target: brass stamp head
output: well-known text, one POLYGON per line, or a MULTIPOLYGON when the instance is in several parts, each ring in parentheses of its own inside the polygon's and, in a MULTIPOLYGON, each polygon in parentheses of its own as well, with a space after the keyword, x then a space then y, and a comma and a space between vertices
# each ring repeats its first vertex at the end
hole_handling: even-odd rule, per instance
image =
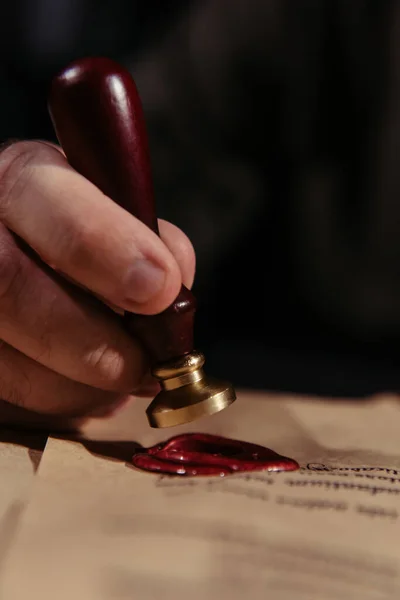
POLYGON ((206 376, 203 371, 204 357, 201 353, 194 351, 172 361, 154 367, 152 373, 160 382, 162 389, 149 406, 146 411, 149 422, 152 427, 161 428, 183 424, 197 419, 203 416, 211 415, 222 410, 235 401, 236 397, 234 389, 229 383, 217 381, 206 376))

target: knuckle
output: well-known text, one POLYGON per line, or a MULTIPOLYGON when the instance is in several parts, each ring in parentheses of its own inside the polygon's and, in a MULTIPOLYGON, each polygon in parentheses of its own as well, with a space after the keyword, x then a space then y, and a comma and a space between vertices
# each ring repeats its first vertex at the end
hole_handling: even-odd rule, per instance
POLYGON ((0 217, 6 217, 11 202, 20 196, 24 191, 29 182, 32 172, 31 166, 37 157, 38 153, 42 151, 40 143, 30 142, 17 142, 4 149, 0 156, 0 217))
POLYGON ((0 390, 0 397, 5 401, 18 407, 24 408, 26 403, 24 393, 19 389, 15 386, 3 384, 2 388, 0 390))
POLYGON ((63 270, 67 270, 76 267, 81 267, 91 261, 94 248, 101 248, 101 244, 98 233, 91 224, 82 222, 72 221, 69 223, 64 223, 62 231, 59 233, 53 259, 56 267, 63 270))
POLYGON ((12 203, 18 200, 24 192, 31 181, 34 171, 33 166, 40 164, 53 164, 60 159, 60 154, 55 148, 44 142, 36 141, 19 141, 6 145, 0 152, 0 218, 7 220, 8 211, 12 203))
POLYGON ((114 348, 107 343, 103 343, 93 350, 89 351, 86 356, 86 363, 89 368, 95 372, 97 380, 108 386, 111 385, 119 379, 124 368, 124 360, 121 354, 114 348))

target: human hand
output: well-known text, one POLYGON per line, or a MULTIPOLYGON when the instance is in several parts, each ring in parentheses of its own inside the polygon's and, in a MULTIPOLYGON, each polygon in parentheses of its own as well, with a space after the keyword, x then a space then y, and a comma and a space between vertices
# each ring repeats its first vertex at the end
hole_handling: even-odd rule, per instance
POLYGON ((164 221, 159 222, 161 238, 99 191, 96 187, 71 168, 61 150, 47 142, 16 142, 6 147, 0 156, 0 422, 46 423, 60 420, 69 423, 88 416, 109 414, 131 394, 140 395, 154 392, 154 385, 148 373, 148 363, 139 343, 124 331, 119 309, 142 314, 155 314, 167 308, 177 296, 182 283, 191 288, 194 279, 195 257, 190 241, 176 226, 164 221))

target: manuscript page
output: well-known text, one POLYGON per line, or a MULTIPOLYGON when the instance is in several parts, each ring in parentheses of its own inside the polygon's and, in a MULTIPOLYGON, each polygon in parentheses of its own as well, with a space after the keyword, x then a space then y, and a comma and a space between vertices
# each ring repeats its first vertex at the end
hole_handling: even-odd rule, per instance
POLYGON ((238 401, 226 411, 187 426, 165 430, 151 430, 146 424, 143 400, 136 400, 109 421, 92 421, 85 430, 86 441, 50 438, 40 465, 34 491, 10 551, 0 589, 2 599, 115 600, 164 598, 168 600, 235 599, 247 598, 283 600, 306 599, 396 599, 400 597, 400 401, 395 395, 349 402, 241 392, 238 401), (137 471, 129 465, 133 440, 146 446, 184 431, 209 432, 264 445, 301 463, 300 472, 271 474, 266 472, 215 478, 169 478, 137 471))

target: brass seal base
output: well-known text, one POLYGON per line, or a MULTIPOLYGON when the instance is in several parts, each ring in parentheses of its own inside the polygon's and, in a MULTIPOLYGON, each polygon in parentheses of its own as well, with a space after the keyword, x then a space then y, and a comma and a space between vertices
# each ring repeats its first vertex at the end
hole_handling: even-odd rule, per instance
POLYGON ((195 420, 203 416, 211 415, 222 410, 235 401, 236 395, 232 386, 228 383, 222 382, 206 377, 202 369, 205 360, 203 355, 198 352, 193 352, 171 362, 160 365, 154 368, 152 373, 160 382, 162 389, 148 407, 146 413, 151 427, 160 428, 175 426, 195 420))

